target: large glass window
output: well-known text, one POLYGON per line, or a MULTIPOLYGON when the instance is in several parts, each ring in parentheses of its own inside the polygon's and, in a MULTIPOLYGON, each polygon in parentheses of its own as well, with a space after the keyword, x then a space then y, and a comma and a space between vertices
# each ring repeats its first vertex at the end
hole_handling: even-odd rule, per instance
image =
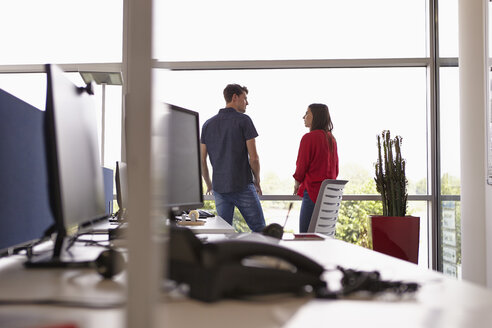
POLYGON ((158 96, 160 100, 199 111, 201 124, 225 105, 222 92, 227 83, 239 83, 249 88, 247 114, 251 117, 258 131, 257 146, 261 163, 263 193, 291 195, 293 188, 293 177, 300 139, 308 131, 304 126, 302 118, 309 104, 319 102, 328 104, 334 127, 333 132, 337 140, 340 165, 340 177, 351 180, 347 189, 348 193, 362 194, 366 193, 360 184, 373 181, 373 165, 377 157, 376 136, 386 129, 403 137, 403 153, 407 163, 407 176, 414 191, 418 182, 426 181, 426 109, 425 68, 373 68, 369 69, 336 69, 250 70, 208 71, 169 71, 163 70, 158 73, 158 90, 162 91, 158 96))
MULTIPOLYGON (((176 0, 172 1, 155 1, 154 56, 157 61, 156 88, 159 100, 199 111, 201 124, 224 106, 222 91, 227 83, 238 83, 248 86, 250 105, 247 110, 259 132, 257 142, 262 168, 263 191, 267 195, 280 195, 279 200, 263 200, 267 222, 283 223, 292 198, 293 174, 300 139, 307 131, 301 118, 311 102, 323 102, 329 106, 339 149, 341 179, 349 179, 344 194, 352 197, 343 202, 338 230, 341 239, 361 244, 366 243, 367 227, 363 221, 381 205, 374 198, 373 165, 377 157, 376 136, 386 129, 403 137, 403 154, 406 160, 410 195, 409 214, 421 216, 421 264, 427 265, 427 220, 434 220, 439 226, 439 258, 447 262, 438 269, 459 275, 460 252, 459 209, 459 156, 457 67, 438 68, 439 94, 428 83, 434 61, 430 39, 431 24, 438 23, 438 52, 442 58, 458 56, 457 0, 439 0, 437 21, 431 17, 436 0, 353 0, 307 0, 301 3, 291 0, 252 0, 234 7, 226 0, 176 0), (440 150, 440 177, 429 176, 429 149, 440 150), (440 205, 432 203, 431 191, 427 189, 435 180, 441 183, 440 205), (434 125, 440 127, 440 145, 431 145, 434 125), (296 68, 274 70, 290 59, 296 60, 296 68), (238 69, 209 69, 210 60, 222 68, 233 62, 238 69), (428 217, 429 209, 441 205, 440 218, 428 217), (161 67, 174 67, 182 61, 180 69, 191 67, 198 70, 168 71, 161 67), (438 96, 439 109, 428 100, 438 96), (438 109, 440 122, 431 121, 438 109), (448 229, 454 229, 455 245, 448 229)), ((24 64, 64 63, 69 64, 85 63, 97 65, 122 61, 123 19, 123 0, 77 2, 61 0, 21 0, 0 3, 0 29, 10 32, 1 34, 0 74, 0 87, 40 109, 45 107, 45 74, 31 72, 24 64), (2 71, 2 65, 19 65, 19 72, 11 73, 11 66, 2 71)), ((102 128, 102 87, 97 84, 95 101, 99 111, 98 130, 105 133, 105 166, 112 167, 121 156, 122 86, 105 86, 106 128, 102 128)), ((299 205, 295 200, 286 229, 296 232, 299 205)), ((70 73, 76 84, 82 84, 79 73, 70 73)))
POLYGON ((330 0, 306 0, 301 2, 294 0, 251 0, 246 3, 234 4, 226 0, 197 1, 193 0, 182 0, 178 1, 155 1, 155 54, 159 61, 245 60, 271 59, 276 60, 295 59, 378 58, 405 58, 426 56, 426 0, 354 0, 350 1, 330 0))
MULTIPOLYGON (((461 238, 460 183, 460 146, 459 109, 459 73, 457 67, 444 67, 439 69, 439 90, 440 142, 439 146, 440 150, 440 182, 441 200, 439 204, 440 208, 440 216, 437 221, 438 233, 437 239, 438 243, 437 252, 439 266, 438 269, 448 276, 461 278, 461 238)), ((458 57, 458 0, 440 0, 439 5, 439 53, 441 57, 458 57)))
POLYGON ((46 74, 42 73, 26 73, 22 74, 0 74, 0 88, 27 103, 41 110, 45 109, 46 102, 47 82, 46 74))
POLYGON ((460 142, 459 109, 459 74, 457 66, 452 68, 441 68, 440 73, 440 117, 441 121, 440 128, 441 133, 440 137, 441 141, 441 177, 442 181, 441 186, 441 193, 444 195, 460 195, 460 150, 459 146, 460 142))
MULTIPOLYGON (((403 155, 407 162, 407 173, 410 194, 427 194, 426 86, 426 68, 345 68, 341 69, 297 69, 275 70, 177 71, 159 70, 156 74, 157 95, 160 100, 188 108, 200 112, 200 124, 217 113, 225 104, 222 92, 227 83, 239 83, 249 88, 247 114, 252 118, 259 133, 256 143, 260 157, 263 194, 291 196, 293 191, 293 177, 300 139, 308 131, 304 126, 302 118, 309 104, 319 102, 328 104, 334 125, 334 134, 337 139, 340 167, 339 178, 350 180, 343 194, 350 195, 376 194, 373 165, 377 158, 377 135, 386 129, 403 137, 403 155)), ((381 207, 378 201, 343 201, 337 232, 337 238, 365 246, 370 247, 368 217, 372 214, 381 214, 381 207)), ((421 217, 421 244, 420 263, 426 267, 428 262, 427 213, 427 202, 409 202, 408 213, 421 217)), ((266 222, 284 224, 289 201, 262 201, 266 222)), ((300 201, 296 201, 286 226, 286 231, 298 232, 300 201)), ((237 219, 234 226, 240 230, 248 228, 237 219)), ((215 208, 213 202, 206 205, 215 208)))
MULTIPOLYGON (((104 97, 105 101, 105 151, 103 165, 114 169, 116 161, 121 160, 121 119, 122 111, 121 96, 122 86, 106 86, 105 89, 106 96, 104 97)), ((45 110, 46 102, 46 73, 23 73, 21 74, 0 74, 0 88, 35 107, 40 110, 45 110)), ((95 94, 93 98, 97 111, 98 118, 97 123, 99 142, 100 145, 102 141, 102 111, 103 93, 102 86, 94 84, 94 88, 95 94)), ((79 86, 85 85, 79 73, 67 73, 67 76, 71 79, 73 83, 79 86)))
POLYGON ((440 0, 438 9, 439 13, 439 55, 442 57, 458 57, 458 0, 440 0))
POLYGON ((77 63, 102 62, 121 62, 122 58, 123 0, 87 0, 83 1, 51 0, 18 0, 0 2, 0 43, 2 47, 0 54, 0 64, 12 64, 77 63))

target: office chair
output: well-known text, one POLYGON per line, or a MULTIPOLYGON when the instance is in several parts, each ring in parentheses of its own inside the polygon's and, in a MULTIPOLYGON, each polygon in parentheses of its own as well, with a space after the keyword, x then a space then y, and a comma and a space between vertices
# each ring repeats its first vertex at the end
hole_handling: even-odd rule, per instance
POLYGON ((314 233, 320 233, 328 236, 334 238, 335 234, 335 230, 339 212, 339 208, 341 204, 344 186, 349 181, 345 180, 326 179, 322 182, 315 206, 307 232, 314 233))

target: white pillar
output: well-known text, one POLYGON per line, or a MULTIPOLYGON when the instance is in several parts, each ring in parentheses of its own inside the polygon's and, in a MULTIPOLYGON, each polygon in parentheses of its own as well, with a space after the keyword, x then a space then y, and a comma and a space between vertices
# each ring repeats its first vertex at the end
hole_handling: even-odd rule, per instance
POLYGON ((486 183, 486 134, 487 80, 486 18, 488 1, 482 0, 459 0, 459 51, 460 115, 461 180, 461 216, 462 238, 462 279, 483 285, 487 285, 487 267, 486 214, 487 210, 486 183))
POLYGON ((125 18, 123 69, 124 77, 126 154, 128 181, 128 203, 127 214, 129 223, 128 244, 128 270, 127 327, 157 327, 154 321, 155 305, 156 299, 159 292, 159 268, 165 259, 159 258, 154 236, 155 231, 151 221, 151 119, 152 80, 151 76, 152 52, 152 0, 124 0, 124 20, 125 18))

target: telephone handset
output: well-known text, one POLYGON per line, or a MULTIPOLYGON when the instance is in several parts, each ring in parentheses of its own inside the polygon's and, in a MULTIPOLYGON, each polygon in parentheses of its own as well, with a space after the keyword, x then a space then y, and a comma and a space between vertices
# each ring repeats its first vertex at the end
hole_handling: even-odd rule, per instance
POLYGON ((211 302, 224 298, 230 298, 277 293, 289 293, 300 294, 304 293, 307 286, 311 286, 313 289, 326 288, 326 282, 320 278, 325 269, 314 261, 299 253, 281 246, 262 242, 238 240, 229 240, 206 243, 202 243, 191 230, 186 228, 172 227, 170 234, 169 257, 169 279, 189 285, 189 296, 202 301, 211 302), (261 261, 255 265, 251 265, 251 259, 265 257, 278 259, 290 265, 282 268, 275 266, 264 265, 261 261))

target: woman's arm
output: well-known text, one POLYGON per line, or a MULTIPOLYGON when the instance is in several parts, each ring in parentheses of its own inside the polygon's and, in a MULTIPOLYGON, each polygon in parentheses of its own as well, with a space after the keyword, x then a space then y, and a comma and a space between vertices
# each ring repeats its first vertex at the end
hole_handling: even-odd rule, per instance
POLYGON ((310 150, 309 152, 310 145, 310 141, 307 133, 301 140, 299 148, 298 153, 296 164, 296 170, 293 176, 295 180, 301 183, 303 182, 307 171, 309 167, 310 159, 310 150))

